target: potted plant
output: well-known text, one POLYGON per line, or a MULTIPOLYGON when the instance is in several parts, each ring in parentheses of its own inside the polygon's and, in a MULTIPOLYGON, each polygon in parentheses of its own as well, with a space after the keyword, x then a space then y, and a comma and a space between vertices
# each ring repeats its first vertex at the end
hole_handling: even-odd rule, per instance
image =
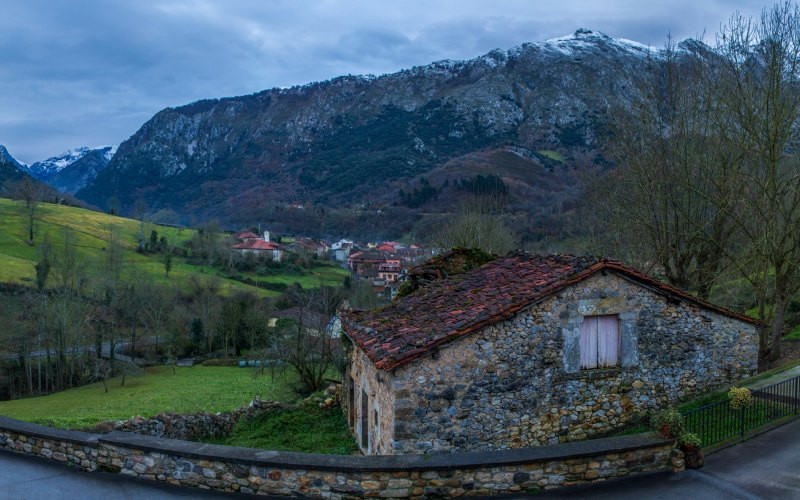
POLYGON ((668 439, 674 439, 682 434, 684 425, 683 416, 675 408, 669 408, 657 412, 652 415, 650 419, 651 427, 662 437, 668 439))
POLYGON ((696 434, 690 433, 683 433, 678 440, 678 446, 683 451, 686 467, 692 469, 698 469, 704 466, 704 455, 701 447, 702 443, 700 439, 696 434))

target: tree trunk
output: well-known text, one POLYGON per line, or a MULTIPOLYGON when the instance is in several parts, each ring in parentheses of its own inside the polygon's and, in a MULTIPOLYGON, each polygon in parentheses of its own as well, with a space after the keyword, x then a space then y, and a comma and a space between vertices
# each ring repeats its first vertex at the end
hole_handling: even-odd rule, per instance
POLYGON ((783 293, 776 295, 774 320, 771 329, 771 347, 769 353, 769 361, 777 361, 781 355, 781 340, 785 323, 785 315, 788 301, 783 293))

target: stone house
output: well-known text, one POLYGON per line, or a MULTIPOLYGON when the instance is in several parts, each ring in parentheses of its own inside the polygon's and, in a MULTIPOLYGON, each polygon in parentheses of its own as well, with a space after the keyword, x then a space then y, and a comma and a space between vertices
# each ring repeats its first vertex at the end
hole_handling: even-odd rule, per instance
POLYGON ((427 282, 417 290, 378 310, 344 312, 340 315, 349 359, 343 383, 345 412, 360 449, 367 454, 401 454, 517 448, 584 439, 610 432, 627 423, 636 415, 750 376, 757 369, 759 322, 714 305, 614 261, 567 255, 541 256, 515 252, 468 271, 427 282))

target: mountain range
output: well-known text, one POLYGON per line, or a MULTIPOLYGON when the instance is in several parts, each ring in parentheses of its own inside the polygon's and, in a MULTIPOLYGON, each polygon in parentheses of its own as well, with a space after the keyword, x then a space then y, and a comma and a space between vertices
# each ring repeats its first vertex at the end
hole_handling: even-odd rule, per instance
MULTIPOLYGON (((582 29, 569 36, 492 52, 468 61, 441 61, 381 76, 345 76, 295 87, 271 89, 245 96, 204 100, 160 111, 119 147, 107 167, 83 178, 76 197, 104 209, 112 198, 127 211, 142 200, 151 212, 170 211, 187 221, 216 218, 229 227, 268 223, 275 229, 325 236, 337 235, 394 237, 425 233, 468 192, 499 184, 506 195, 508 213, 519 214, 517 232, 533 237, 557 226, 559 214, 569 211, 580 195, 580 172, 611 167, 605 151, 609 138, 610 110, 630 105, 661 56, 659 51, 628 40, 612 38, 600 32, 582 29)), ((699 41, 687 40, 678 45, 679 53, 707 50, 699 41)))
POLYGON ((101 146, 96 148, 80 147, 66 152, 60 155, 36 162, 28 166, 23 166, 23 170, 35 178, 50 185, 63 193, 72 194, 84 187, 97 176, 99 172, 106 168, 116 151, 116 147, 110 146, 101 146))

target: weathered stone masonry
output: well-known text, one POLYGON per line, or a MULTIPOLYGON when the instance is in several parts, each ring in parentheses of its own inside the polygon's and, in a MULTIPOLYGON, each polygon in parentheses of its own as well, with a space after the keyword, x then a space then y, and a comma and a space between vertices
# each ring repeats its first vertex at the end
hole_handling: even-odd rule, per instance
MULTIPOLYGON (((599 273, 521 311, 513 317, 440 347, 432 353, 386 373, 379 371, 363 356, 349 368, 354 380, 383 380, 379 383, 370 382, 370 391, 394 393, 380 398, 395 405, 378 414, 387 419, 377 425, 392 429, 391 447, 383 446, 380 453, 417 453, 516 448, 578 440, 605 433, 627 423, 635 415, 731 383, 754 373, 757 367, 757 326, 664 295, 613 272, 599 273), (580 370, 580 329, 584 316, 617 315, 620 323, 620 366, 609 369, 580 370)), ((386 430, 380 431, 384 440, 388 439, 386 430)))
POLYGON ((673 442, 661 439, 653 434, 628 436, 532 448, 489 452, 369 457, 302 454, 210 445, 120 432, 103 435, 53 429, 0 417, 0 450, 43 457, 90 471, 99 470, 177 485, 231 492, 323 498, 413 498, 488 495, 556 488, 650 472, 684 469, 682 454, 673 447, 673 442))

